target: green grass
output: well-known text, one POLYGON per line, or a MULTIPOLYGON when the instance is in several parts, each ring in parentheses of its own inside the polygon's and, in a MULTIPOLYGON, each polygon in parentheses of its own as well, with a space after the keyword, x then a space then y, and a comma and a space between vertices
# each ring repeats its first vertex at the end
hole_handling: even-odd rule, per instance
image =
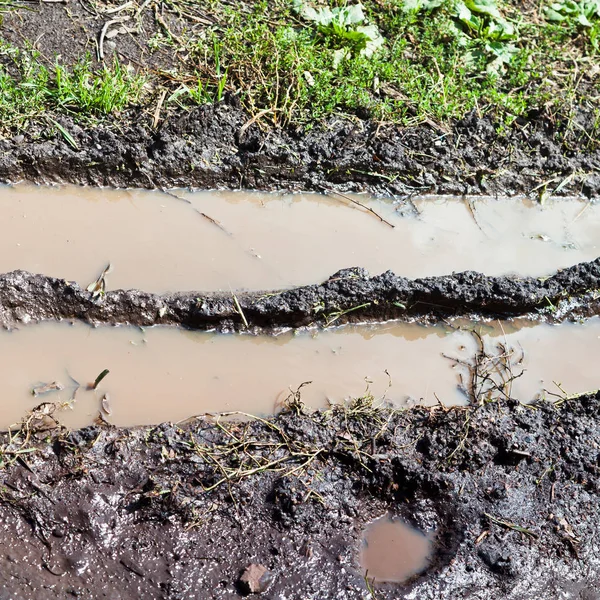
MULTIPOLYGON (((119 113, 131 105, 141 104, 153 115, 160 93, 146 93, 144 84, 168 92, 159 107, 164 115, 179 108, 220 101, 226 92, 237 94, 250 116, 277 124, 310 127, 331 117, 366 118, 406 125, 432 121, 444 128, 474 110, 492 115, 499 129, 511 127, 515 120, 533 113, 547 115, 568 132, 574 107, 584 105, 600 114, 597 92, 590 94, 594 82, 585 75, 598 60, 596 31, 600 23, 593 15, 590 28, 569 17, 560 22, 545 20, 542 10, 523 11, 522 2, 500 2, 496 17, 473 9, 482 0, 465 0, 472 10, 468 19, 457 8, 459 0, 447 0, 432 10, 404 11, 404 0, 364 0, 364 12, 369 24, 377 27, 386 43, 369 58, 357 50, 354 30, 340 31, 309 21, 294 10, 292 0, 259 0, 253 3, 223 4, 214 0, 201 8, 213 17, 216 25, 183 28, 177 36, 170 31, 164 18, 157 22, 157 31, 145 41, 147 53, 168 52, 179 57, 175 69, 133 73, 118 62, 96 69, 88 58, 74 65, 49 64, 34 53, 0 45, 0 116, 5 127, 21 128, 39 115, 69 113, 84 119, 119 113), (337 65, 336 52, 347 52, 337 65)), ((194 3, 172 0, 168 4, 184 23, 194 3)), ((331 7, 344 5, 344 0, 331 0, 331 7)), ((588 137, 595 141, 597 125, 588 137)))
POLYGON ((69 68, 57 63, 47 67, 41 62, 38 53, 20 50, 3 43, 0 47, 0 57, 4 60, 0 67, 0 120, 16 129, 23 129, 33 120, 58 112, 79 115, 83 117, 96 117, 115 113, 138 101, 141 96, 146 77, 132 72, 122 67, 116 59, 112 65, 93 71, 89 56, 69 68))
MULTIPOLYGON (((289 3, 278 3, 279 10, 272 10, 273 4, 258 2, 250 13, 228 8, 223 13, 220 26, 208 31, 204 38, 191 43, 202 69, 197 74, 204 90, 201 101, 206 101, 225 80, 225 89, 237 93, 251 114, 266 110, 272 121, 306 125, 334 114, 354 114, 406 125, 429 120, 444 124, 460 118, 473 109, 493 113, 501 126, 510 125, 516 118, 542 106, 549 111, 561 103, 551 80, 553 69, 585 57, 589 48, 580 48, 574 43, 578 33, 572 26, 525 22, 517 9, 504 11, 515 27, 514 48, 510 62, 495 72, 488 69, 494 56, 485 50, 488 40, 460 33, 449 4, 434 11, 408 14, 401 9, 402 0, 389 0, 382 10, 379 3, 365 2, 367 13, 386 38, 384 49, 372 57, 354 56, 334 68, 333 42, 292 12, 289 3)), ((564 93, 559 95, 580 102, 575 85, 560 83, 564 93)))
POLYGON ((48 90, 50 95, 59 107, 75 112, 105 115, 120 111, 128 105, 138 101, 146 78, 136 74, 122 67, 117 59, 110 67, 105 66, 94 73, 91 68, 90 60, 86 59, 78 63, 71 69, 57 64, 53 69, 52 85, 48 90))

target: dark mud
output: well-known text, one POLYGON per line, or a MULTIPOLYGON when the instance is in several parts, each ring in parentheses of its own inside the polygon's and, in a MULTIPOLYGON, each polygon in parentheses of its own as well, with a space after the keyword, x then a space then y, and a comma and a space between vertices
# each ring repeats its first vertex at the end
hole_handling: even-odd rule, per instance
MULTIPOLYGON (((501 138, 492 119, 473 115, 455 125, 452 132, 442 132, 427 125, 405 129, 364 121, 352 122, 336 121, 308 132, 261 128, 255 124, 243 130, 249 119, 234 97, 218 105, 202 107, 170 117, 157 131, 152 130, 147 114, 134 112, 113 123, 108 122, 88 129, 67 117, 56 118, 73 138, 79 149, 75 151, 58 133, 52 134, 46 125, 32 125, 26 133, 0 140, 0 182, 68 183, 119 187, 164 188, 171 187, 276 189, 321 191, 332 188, 401 196, 417 193, 448 194, 528 194, 545 182, 552 180, 561 193, 597 197, 600 193, 600 150, 586 152, 584 144, 572 143, 577 150, 565 149, 556 139, 554 124, 532 121, 522 131, 518 127, 501 138)), ((584 131, 594 115, 582 112, 576 118, 584 131)))
POLYGON ((600 287, 600 258, 559 271, 549 278, 490 277, 476 272, 466 272, 445 276, 410 280, 388 272, 372 277, 363 269, 355 268, 340 271, 321 284, 300 287, 289 290, 222 294, 197 292, 159 295, 133 290, 110 291, 96 297, 75 283, 20 271, 0 275, 0 324, 7 328, 35 321, 69 319, 78 319, 91 323, 129 324, 143 326, 159 324, 179 325, 194 329, 215 329, 223 331, 338 324, 350 321, 375 321, 406 318, 442 318, 455 316, 476 315, 498 318, 527 315, 559 319, 593 315, 597 308, 597 291, 600 287))
MULTIPOLYGON (((600 397, 589 396, 559 404, 540 404, 529 408, 508 401, 464 409, 393 411, 374 409, 368 400, 327 413, 304 414, 297 404, 273 420, 218 425, 201 419, 184 425, 122 430, 101 425, 70 433, 58 430, 44 433, 50 443, 24 442, 22 437, 1 440, 6 469, 0 471, 0 597, 18 598, 238 598, 238 577, 251 562, 267 567, 270 585, 261 597, 361 599, 438 598, 518 599, 599 598, 600 580, 598 494, 600 490, 600 397), (369 519, 390 512, 424 530, 435 531, 435 550, 429 571, 404 585, 381 585, 371 597, 357 562, 362 529, 369 519)), ((31 440, 40 435, 29 429, 31 440)))

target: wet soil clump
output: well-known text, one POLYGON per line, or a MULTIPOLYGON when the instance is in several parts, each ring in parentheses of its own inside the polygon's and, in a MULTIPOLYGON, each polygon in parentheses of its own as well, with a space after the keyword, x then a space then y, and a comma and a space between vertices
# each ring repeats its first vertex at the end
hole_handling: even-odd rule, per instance
POLYGON ((237 598, 244 590, 239 578, 252 569, 268 575, 260 592, 264 598, 305 597, 360 599, 371 597, 357 558, 365 524, 388 512, 424 531, 436 531, 432 561, 426 573, 402 584, 377 585, 376 598, 519 598, 594 597, 600 584, 598 495, 599 491, 600 396, 592 395, 553 404, 543 403, 527 407, 514 402, 496 402, 465 408, 395 411, 374 407, 369 398, 327 412, 305 413, 296 398, 282 415, 243 423, 196 419, 185 424, 121 430, 101 424, 78 431, 38 431, 31 420, 17 436, 2 436, 0 479, 0 593, 14 599, 31 597, 32 591, 45 598, 85 597, 158 598, 237 598))
POLYGON ((250 329, 257 331, 283 327, 341 324, 350 321, 380 321, 388 319, 437 318, 466 315, 482 315, 495 318, 544 313, 557 320, 572 316, 591 316, 597 308, 596 290, 600 287, 600 258, 559 271, 549 278, 505 276, 492 277, 469 271, 452 275, 411 280, 388 272, 372 277, 362 268, 342 269, 320 285, 309 285, 282 291, 215 293, 200 292, 159 295, 133 290, 108 291, 100 296, 83 289, 76 283, 21 271, 0 275, 0 324, 5 327, 52 319, 80 319, 86 322, 148 326, 159 324, 181 325, 188 328, 227 331, 250 329))
MULTIPOLYGON (((67 130, 77 146, 77 151, 58 133, 50 136, 45 125, 32 125, 26 133, 0 140, 0 182, 67 183, 119 187, 160 188, 178 187, 324 191, 331 188, 398 196, 419 194, 529 194, 545 180, 565 181, 559 192, 594 197, 600 193, 600 177, 594 174, 600 162, 599 150, 563 151, 550 123, 527 122, 527 132, 518 128, 501 137, 492 119, 474 114, 455 124, 452 132, 440 136, 440 130, 424 125, 405 129, 366 121, 354 122, 337 120, 306 132, 260 127, 254 124, 244 129, 250 118, 239 105, 239 100, 233 96, 218 105, 203 106, 171 117, 156 131, 151 128, 146 115, 133 111, 113 123, 109 120, 88 130, 66 115, 56 119, 67 130)), ((585 123, 593 121, 593 115, 583 113, 576 118, 585 123)))

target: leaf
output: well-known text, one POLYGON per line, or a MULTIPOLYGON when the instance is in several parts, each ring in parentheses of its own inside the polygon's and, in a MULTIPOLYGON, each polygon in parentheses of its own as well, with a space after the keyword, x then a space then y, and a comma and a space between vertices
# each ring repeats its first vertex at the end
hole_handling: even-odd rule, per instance
POLYGON ((353 43, 358 50, 365 47, 370 38, 358 30, 362 28, 360 27, 355 30, 346 30, 342 28, 336 27, 335 33, 339 37, 347 40, 353 43))
POLYGON ((92 389, 96 390, 98 386, 103 379, 108 375, 110 371, 108 369, 104 369, 97 377, 94 382, 92 386, 92 389))
POLYGON ((419 12, 423 8, 421 0, 404 0, 402 7, 403 12, 419 12))
POLYGON ((362 9, 362 6, 359 2, 358 4, 336 9, 334 9, 334 17, 340 25, 347 26, 361 23, 366 19, 362 9))
POLYGON ((67 130, 59 123, 53 119, 49 117, 47 117, 50 122, 57 128, 62 135, 66 142, 75 150, 79 150, 77 143, 67 130))
POLYGON ((488 74, 497 75, 504 72, 506 65, 508 65, 518 50, 514 45, 495 42, 486 44, 485 49, 496 57, 487 64, 486 69, 488 74))
POLYGON ((540 536, 538 534, 529 529, 501 519, 499 519, 489 514, 484 512, 483 514, 492 522, 496 524, 513 530, 530 536, 534 538, 538 538, 540 536))
POLYGON ((334 69, 338 68, 340 64, 350 56, 350 52, 347 48, 343 48, 334 51, 333 56, 333 65, 334 69))
POLYGON ((555 2, 544 8, 544 18, 549 21, 554 22, 564 22, 573 19, 582 27, 590 28, 594 26, 591 20, 600 15, 600 0, 591 0, 576 2, 572 0, 563 0, 560 2, 555 2))
MULTIPOLYGON (((372 24, 365 24, 366 18, 361 3, 331 9, 327 7, 316 9, 299 0, 294 0, 293 7, 303 18, 316 24, 320 33, 336 38, 335 46, 344 46, 333 51, 333 67, 337 69, 342 62, 351 56, 359 53, 363 56, 369 58, 382 47, 385 42, 377 27, 372 24)), ((443 0, 427 0, 436 3, 443 0)))
MULTIPOLYGON (((334 15, 332 11, 327 7, 319 9, 319 11, 315 11, 315 16, 313 20, 319 25, 324 26, 330 25, 334 20, 334 15)), ((311 9, 313 11, 315 10, 311 9)))
POLYGON ((47 384, 41 384, 33 387, 32 391, 32 395, 35 397, 46 394, 50 392, 64 390, 64 386, 58 382, 55 381, 47 384))
POLYGON ((302 16, 305 20, 318 22, 320 18, 316 10, 313 7, 305 6, 299 11, 300 16, 302 16))
POLYGON ((444 2, 444 0, 404 0, 402 8, 404 12, 420 12, 421 10, 430 11, 441 6, 444 2))
POLYGON ((326 26, 330 24, 333 20, 334 16, 332 12, 328 7, 324 7, 317 10, 311 6, 301 1, 295 0, 292 8, 304 19, 311 22, 315 22, 317 25, 326 26))
POLYGON ((102 410, 109 416, 112 414, 112 410, 110 405, 109 396, 108 394, 104 394, 101 403, 102 410))
POLYGON ((562 14, 553 8, 551 7, 544 7, 544 18, 548 21, 557 22, 561 22, 565 21, 567 17, 562 14))
POLYGON ((514 27, 508 22, 502 19, 498 21, 491 21, 484 33, 486 37, 492 40, 508 40, 515 37, 514 27))
POLYGON ((475 13, 488 15, 493 18, 498 20, 503 19, 499 11, 495 0, 465 0, 466 5, 471 11, 475 13))
POLYGON ((111 272, 112 268, 111 263, 108 264, 97 279, 93 282, 88 285, 86 289, 87 291, 92 293, 92 297, 95 298, 100 295, 104 295, 106 288, 106 275, 111 272))
POLYGON ((368 40, 365 46, 360 53, 367 58, 371 58, 376 52, 382 48, 385 42, 378 29, 375 25, 368 25, 366 26, 361 26, 357 27, 357 32, 362 33, 368 40))
POLYGON ((479 21, 472 13, 464 3, 460 2, 456 6, 457 13, 456 15, 459 20, 469 28, 474 30, 478 30, 479 21))
POLYGON ((304 70, 303 75, 309 87, 313 87, 315 84, 315 80, 311 72, 309 71, 305 71, 304 70))

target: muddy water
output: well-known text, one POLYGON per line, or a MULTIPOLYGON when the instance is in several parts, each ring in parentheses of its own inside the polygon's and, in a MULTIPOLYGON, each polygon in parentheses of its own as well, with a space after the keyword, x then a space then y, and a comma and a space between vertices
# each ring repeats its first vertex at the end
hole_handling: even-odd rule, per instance
MULTIPOLYGON (((303 400, 310 406, 319 407, 367 392, 402 407, 420 403, 464 404, 466 396, 458 387, 468 379, 469 368, 453 360, 468 361, 479 348, 472 333, 444 326, 426 327, 414 324, 388 324, 381 326, 355 326, 320 333, 282 334, 277 337, 230 336, 157 327, 145 330, 125 327, 104 327, 94 329, 80 323, 45 323, 10 332, 0 330, 0 394, 0 426, 6 427, 18 421, 31 408, 43 401, 68 403, 79 383, 73 406, 60 412, 60 420, 71 427, 89 424, 98 414, 106 393, 107 420, 119 425, 136 425, 178 420, 207 412, 240 411, 256 414, 274 413, 289 394, 305 381, 313 382, 302 390, 303 400), (65 389, 34 397, 31 390, 36 386, 57 382, 65 389), (95 391, 85 389, 105 368, 110 371, 95 391)), ((507 393, 526 402, 547 389, 547 394, 584 392, 600 387, 597 365, 600 355, 600 318, 583 325, 535 326, 498 325, 479 328, 491 354, 499 343, 515 350, 511 369, 514 376, 525 370, 522 376, 514 380, 507 393)))
POLYGON ((360 551, 359 561, 369 581, 400 583, 420 573, 427 567, 431 549, 432 542, 430 538, 419 531, 399 520, 385 516, 374 521, 367 527, 360 551))
POLYGON ((187 201, 159 192, 16 186, 0 188, 0 211, 3 233, 0 237, 0 273, 19 268, 89 284, 110 261, 114 268, 107 280, 108 289, 139 288, 155 292, 196 290, 269 289, 317 282, 346 266, 363 266, 374 274, 390 269, 408 277, 446 274, 470 268, 495 275, 513 272, 538 276, 600 255, 600 207, 577 201, 562 200, 542 206, 518 200, 480 200, 470 203, 460 200, 414 200, 419 215, 410 212, 403 217, 392 203, 360 197, 362 201, 396 226, 391 228, 361 208, 342 199, 314 195, 288 195, 209 192, 196 193, 174 192, 187 201))

